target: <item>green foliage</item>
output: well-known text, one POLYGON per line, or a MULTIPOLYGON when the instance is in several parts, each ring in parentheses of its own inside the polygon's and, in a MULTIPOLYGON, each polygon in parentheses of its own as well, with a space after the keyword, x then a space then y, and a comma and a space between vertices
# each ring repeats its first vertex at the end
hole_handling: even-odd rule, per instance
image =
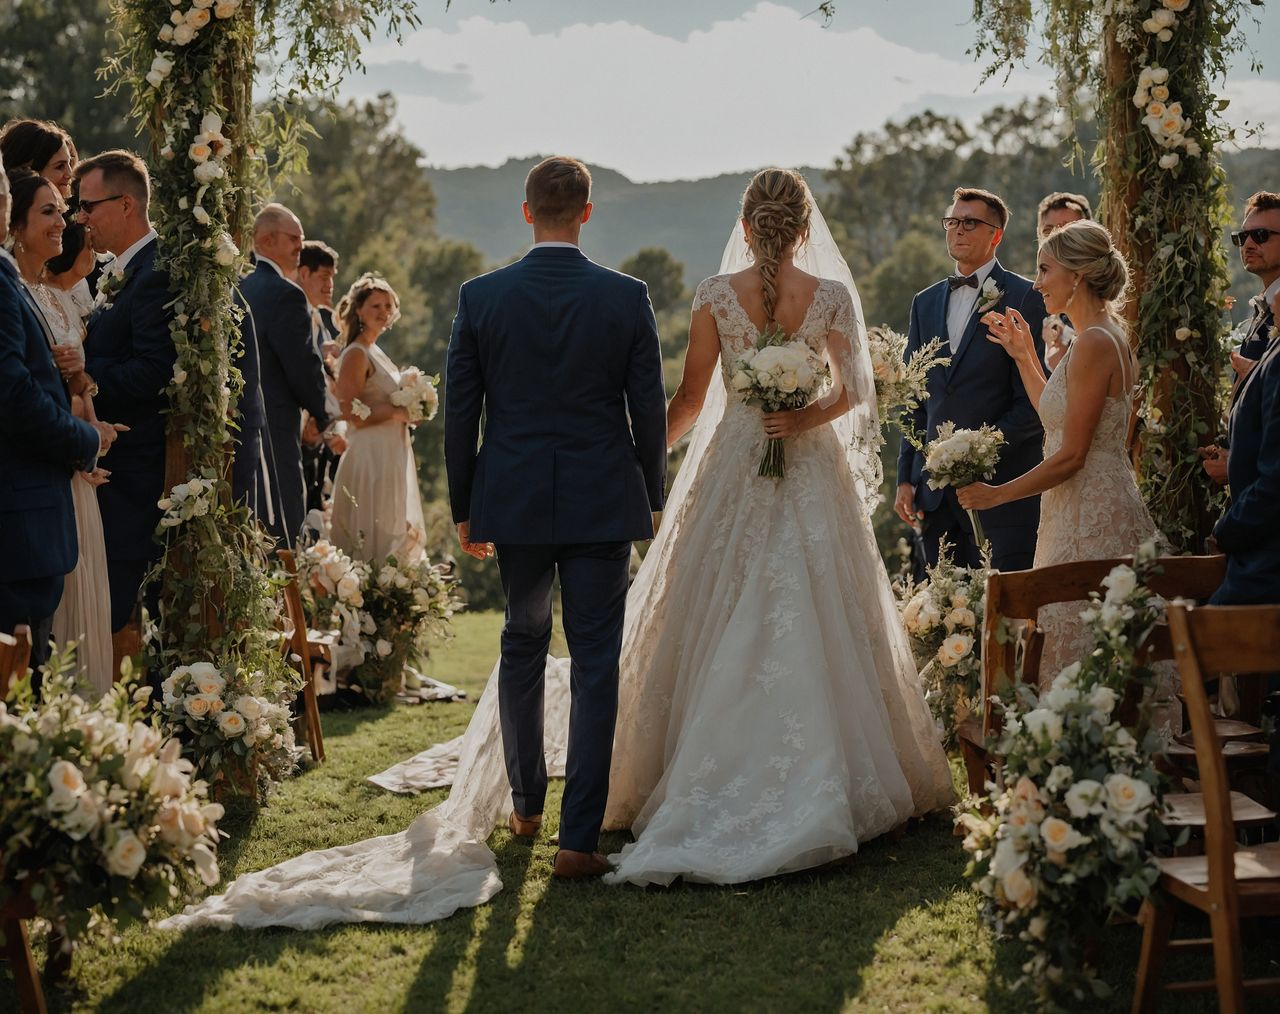
POLYGON ((657 314, 686 304, 691 296, 683 283, 684 265, 673 257, 665 248, 647 247, 621 262, 617 268, 622 272, 642 280, 648 285, 649 297, 657 314))
POLYGON ((925 231, 921 228, 913 228, 898 238, 887 255, 858 283, 867 321, 885 322, 894 329, 905 333, 908 329, 912 299, 916 294, 951 273, 954 269, 939 230, 925 231))

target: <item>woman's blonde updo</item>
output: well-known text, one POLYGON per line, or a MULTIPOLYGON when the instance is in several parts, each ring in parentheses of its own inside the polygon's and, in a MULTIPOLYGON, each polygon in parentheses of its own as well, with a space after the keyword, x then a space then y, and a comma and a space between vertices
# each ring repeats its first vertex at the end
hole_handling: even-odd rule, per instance
POLYGON ((744 193, 742 201, 742 216, 748 227, 748 243, 760 272, 767 320, 773 322, 777 295, 776 279, 779 263, 808 233, 810 218, 810 201, 808 188, 802 176, 793 170, 771 168, 757 172, 744 193))
POLYGON ((339 326, 338 342, 344 346, 348 344, 361 333, 362 325, 358 315, 359 311, 370 296, 375 292, 385 292, 392 298, 393 312, 387 326, 387 331, 400 317, 399 309, 400 303, 397 293, 385 279, 375 273, 365 273, 356 280, 338 303, 334 314, 339 326))
POLYGON ((1109 311, 1114 314, 1128 287, 1129 273, 1125 258, 1115 247, 1108 231, 1097 221, 1083 220, 1069 223, 1050 234, 1041 244, 1041 250, 1068 271, 1079 274, 1081 283, 1094 295, 1105 303, 1109 311))

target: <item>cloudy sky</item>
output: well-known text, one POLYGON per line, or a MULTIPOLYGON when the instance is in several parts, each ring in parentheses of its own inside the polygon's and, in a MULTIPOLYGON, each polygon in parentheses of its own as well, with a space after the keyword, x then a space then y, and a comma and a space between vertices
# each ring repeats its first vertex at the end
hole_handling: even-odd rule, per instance
MULTIPOLYGON (((1015 67, 1007 81, 979 86, 980 68, 965 53, 973 38, 970 0, 836 0, 836 18, 826 28, 812 11, 818 0, 462 0, 419 0, 423 25, 400 45, 380 43, 365 51, 368 72, 344 85, 344 96, 359 97, 390 89, 399 99, 401 124, 434 166, 497 165, 509 157, 559 151, 619 170, 637 181, 695 178, 770 164, 827 165, 856 133, 927 108, 968 118, 995 104, 1049 91, 1050 76, 1042 66, 1015 67)), ((1272 118, 1264 143, 1280 146, 1280 59, 1253 76, 1245 55, 1224 90, 1236 123, 1272 118)), ((1265 7, 1260 28, 1249 28, 1260 55, 1271 56, 1280 37, 1280 2, 1265 7)))

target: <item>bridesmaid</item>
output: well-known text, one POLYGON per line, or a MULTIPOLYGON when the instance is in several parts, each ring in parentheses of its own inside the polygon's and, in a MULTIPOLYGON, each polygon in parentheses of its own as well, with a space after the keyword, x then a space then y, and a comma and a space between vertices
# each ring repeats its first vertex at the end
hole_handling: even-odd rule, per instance
POLYGON ((400 384, 400 371, 376 343, 399 317, 399 298, 385 279, 367 273, 356 281, 336 307, 335 318, 340 327, 338 342, 346 346, 339 359, 336 392, 344 419, 349 421, 348 445, 335 474, 331 541, 354 559, 374 561, 393 554, 401 564, 421 559, 425 546, 425 527, 406 410, 389 401, 400 384))

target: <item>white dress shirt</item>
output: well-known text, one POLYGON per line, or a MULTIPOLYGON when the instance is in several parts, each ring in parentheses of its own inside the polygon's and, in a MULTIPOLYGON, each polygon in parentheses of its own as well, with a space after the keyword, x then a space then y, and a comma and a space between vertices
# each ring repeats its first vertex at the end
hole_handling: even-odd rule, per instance
POLYGON ((532 245, 531 249, 546 248, 559 248, 580 249, 578 244, 562 241, 540 241, 532 245))
POLYGON ((950 350, 953 355, 958 351, 970 318, 979 302, 982 286, 990 275, 995 265, 994 257, 975 271, 977 287, 964 286, 950 291, 948 296, 946 320, 950 350))
POLYGON ((144 247, 158 236, 156 230, 150 229, 147 233, 114 259, 116 260, 109 265, 109 270, 113 273, 123 275, 133 257, 144 247))

